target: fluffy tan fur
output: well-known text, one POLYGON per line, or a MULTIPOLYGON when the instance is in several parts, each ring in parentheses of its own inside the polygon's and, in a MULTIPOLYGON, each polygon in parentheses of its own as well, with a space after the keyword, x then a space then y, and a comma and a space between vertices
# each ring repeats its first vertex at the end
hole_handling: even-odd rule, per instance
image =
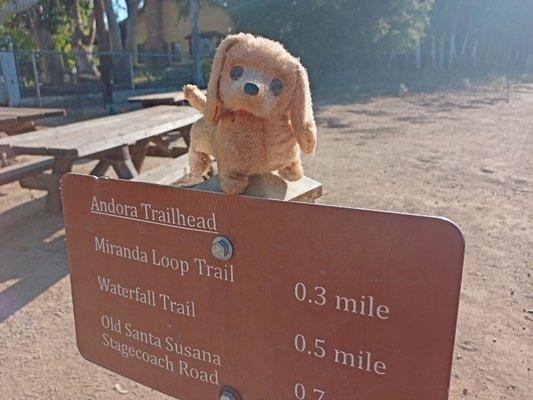
POLYGON ((194 85, 185 85, 184 90, 185 96, 192 106, 204 114, 203 118, 193 125, 189 153, 191 172, 198 177, 206 174, 214 158, 217 162, 222 189, 228 194, 238 194, 245 190, 249 182, 249 177, 278 170, 280 176, 289 181, 299 180, 303 175, 300 153, 313 154, 316 146, 316 125, 314 119, 307 72, 298 59, 292 56, 280 43, 261 37, 241 33, 227 36, 220 44, 215 54, 206 96, 194 85), (282 93, 275 93, 270 85, 275 78, 283 82, 282 93), (245 83, 253 83, 259 91, 254 95, 244 92, 245 83), (231 77, 230 72, 235 65, 241 67, 242 75, 237 79, 231 77))

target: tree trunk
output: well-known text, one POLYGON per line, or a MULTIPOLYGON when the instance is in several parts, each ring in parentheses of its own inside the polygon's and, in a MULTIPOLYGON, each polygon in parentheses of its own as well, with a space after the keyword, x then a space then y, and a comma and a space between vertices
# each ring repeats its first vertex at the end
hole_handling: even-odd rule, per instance
POLYGON ((394 67, 394 63, 396 56, 396 52, 394 49, 389 52, 389 54, 387 68, 388 72, 393 72, 394 67))
POLYGON ((479 40, 475 39, 472 46, 471 53, 471 62, 473 67, 475 68, 477 65, 477 55, 478 45, 478 41, 479 40))
POLYGON ((421 66, 421 43, 420 38, 417 38, 416 42, 415 51, 415 68, 417 71, 420 70, 421 66))
POLYGON ((533 54, 528 54, 526 60, 526 67, 525 67, 528 72, 532 70, 533 68, 533 54))
POLYGON ((190 9, 192 27, 191 34, 191 41, 193 56, 193 81, 199 86, 204 86, 204 81, 203 77, 201 60, 200 47, 200 38, 199 15, 200 7, 199 0, 190 0, 190 9))
POLYGON ((125 44, 125 50, 133 54, 135 54, 137 50, 136 45, 138 13, 139 0, 126 0, 128 15, 126 23, 126 30, 127 34, 125 44))
POLYGON ((448 64, 448 69, 451 70, 457 57, 456 42, 457 29, 459 17, 462 6, 463 0, 458 0, 456 10, 455 8, 455 13, 451 30, 449 47, 448 64))
POLYGON ((439 70, 444 70, 444 57, 445 37, 444 33, 442 33, 439 42, 439 53, 438 58, 439 70))
POLYGON ((41 51, 46 51, 42 53, 43 74, 42 81, 45 84, 62 85, 65 68, 64 70, 64 63, 61 54, 55 52, 55 41, 46 24, 43 19, 43 16, 37 11, 30 10, 28 17, 26 20, 26 27, 29 31, 31 36, 37 47, 41 51))
POLYGON ((75 24, 74 30, 71 36, 71 43, 74 50, 74 58, 76 59, 77 71, 77 76, 97 76, 97 69, 93 53, 96 24, 94 10, 89 21, 89 33, 85 34, 84 29, 84 24, 80 9, 79 0, 75 0, 71 12, 71 16, 75 24))
POLYGON ((162 29, 162 5, 160 0, 144 0, 144 13, 146 20, 146 24, 148 28, 148 36, 144 45, 145 51, 161 52, 165 50, 165 46, 162 29))
POLYGON ((129 75, 130 71, 129 64, 129 55, 123 53, 124 51, 120 29, 117 18, 113 8, 113 0, 104 0, 105 9, 109 30, 109 38, 111 51, 119 53, 112 56, 114 73, 114 82, 120 84, 129 83, 129 75))
POLYGON ((112 51, 120 52, 123 51, 123 47, 120 29, 117 19, 116 15, 113 8, 113 0, 104 0, 105 8, 105 12, 109 28, 110 47, 112 51))
POLYGON ((430 57, 430 62, 431 66, 433 69, 437 69, 437 64, 436 45, 436 36, 434 33, 431 38, 430 57))
MULTIPOLYGON (((101 76, 104 107, 106 107, 113 103, 113 66, 111 56, 107 55, 100 55, 100 63, 99 68, 101 76)), ((105 11, 103 0, 94 0, 94 8, 96 23, 96 33, 98 41, 98 50, 103 52, 110 51, 109 36, 106 27, 104 15, 105 11)))
POLYGON ((448 70, 452 70, 454 64, 456 52, 456 36, 455 32, 452 32, 450 36, 449 50, 448 59, 448 70))
POLYGON ((470 22, 467 29, 463 42, 460 55, 460 60, 462 60, 463 61, 465 56, 469 40, 472 26, 472 22, 470 22))

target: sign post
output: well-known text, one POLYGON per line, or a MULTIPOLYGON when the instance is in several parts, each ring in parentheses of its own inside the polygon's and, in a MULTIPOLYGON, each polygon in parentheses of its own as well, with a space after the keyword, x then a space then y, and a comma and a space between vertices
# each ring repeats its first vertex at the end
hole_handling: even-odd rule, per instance
POLYGON ((447 399, 457 316, 464 249, 463 235, 453 223, 439 218, 261 199, 70 174, 63 178, 62 191, 78 348, 85 359, 181 400, 201 400, 237 396, 244 400, 271 399, 320 400, 447 399))

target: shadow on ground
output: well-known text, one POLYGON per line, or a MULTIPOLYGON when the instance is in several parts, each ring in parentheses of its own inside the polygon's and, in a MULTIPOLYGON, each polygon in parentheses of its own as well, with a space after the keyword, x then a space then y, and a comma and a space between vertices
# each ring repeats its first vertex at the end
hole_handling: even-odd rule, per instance
POLYGON ((0 323, 29 303, 57 282, 68 274, 68 270, 63 225, 61 214, 47 214, 43 212, 44 204, 44 199, 40 198, 17 206, 3 213, 0 225, 0 248, 2 255, 0 259, 0 323), (4 260, 10 260, 9 264, 4 260))

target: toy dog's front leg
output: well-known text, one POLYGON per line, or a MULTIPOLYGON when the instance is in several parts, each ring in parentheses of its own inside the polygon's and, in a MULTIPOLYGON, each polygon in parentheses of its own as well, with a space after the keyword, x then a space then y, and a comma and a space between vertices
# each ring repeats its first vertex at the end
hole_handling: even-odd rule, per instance
POLYGON ((213 161, 211 156, 208 155, 208 154, 197 151, 191 144, 188 155, 189 157, 189 163, 191 174, 193 178, 198 179, 202 178, 207 175, 208 172, 213 161))
POLYGON ((191 131, 191 141, 188 156, 189 154, 189 163, 192 174, 194 178, 200 178, 206 175, 210 168, 213 162, 213 151, 212 138, 214 134, 214 127, 203 118, 193 124, 191 131))
POLYGON ((278 171, 280 176, 284 179, 288 181, 297 181, 303 177, 303 169, 300 158, 298 156, 287 166, 283 168, 278 171))
POLYGON ((236 195, 241 193, 245 190, 249 183, 249 176, 245 173, 241 171, 231 170, 227 171, 222 168, 219 172, 220 178, 220 184, 223 191, 228 194, 232 195, 236 195))

